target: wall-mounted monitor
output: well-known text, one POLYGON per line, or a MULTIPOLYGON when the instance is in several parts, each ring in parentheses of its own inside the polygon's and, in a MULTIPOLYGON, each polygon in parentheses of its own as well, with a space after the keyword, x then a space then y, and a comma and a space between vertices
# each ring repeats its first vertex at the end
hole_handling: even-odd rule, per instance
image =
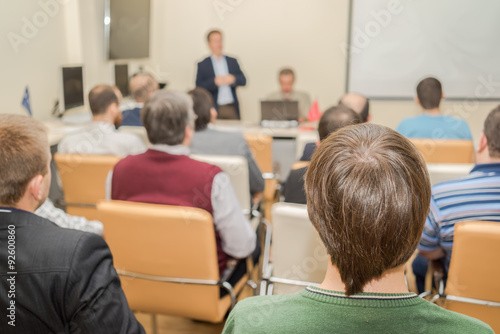
POLYGON ((64 108, 64 110, 80 107, 84 105, 84 95, 83 74, 83 70, 82 66, 74 66, 70 67, 62 67, 62 86, 63 90, 62 99, 62 105, 64 108))
POLYGON ((106 0, 105 19, 104 18, 106 36, 108 48, 108 58, 112 60, 121 59, 132 59, 145 58, 149 57, 150 35, 150 0, 106 0))
POLYGON ((128 96, 129 94, 129 84, 128 69, 128 65, 126 64, 115 64, 114 68, 115 78, 115 84, 121 92, 124 97, 128 96))

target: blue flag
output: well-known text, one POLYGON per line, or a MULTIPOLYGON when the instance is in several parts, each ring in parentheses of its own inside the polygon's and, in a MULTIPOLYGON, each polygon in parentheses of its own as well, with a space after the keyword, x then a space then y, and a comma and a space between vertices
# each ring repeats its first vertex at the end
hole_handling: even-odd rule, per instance
POLYGON ((32 116, 32 112, 31 108, 30 97, 28 87, 27 85, 26 87, 22 102, 22 106, 26 109, 30 116, 31 118, 32 116))

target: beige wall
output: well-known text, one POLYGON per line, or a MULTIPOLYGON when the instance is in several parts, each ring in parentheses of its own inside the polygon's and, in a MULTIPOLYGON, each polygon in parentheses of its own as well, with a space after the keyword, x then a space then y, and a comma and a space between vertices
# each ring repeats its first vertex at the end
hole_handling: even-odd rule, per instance
MULTIPOLYGON (((242 106, 242 118, 248 121, 259 121, 259 102, 267 93, 278 88, 277 72, 281 66, 293 66, 297 73, 297 89, 307 90, 323 109, 335 104, 345 90, 346 62, 340 46, 347 40, 349 0, 181 0, 152 0, 151 57, 149 61, 132 61, 130 70, 131 74, 140 66, 155 73, 160 80, 169 82, 170 88, 186 91, 194 86, 196 62, 209 55, 204 36, 209 29, 218 28, 224 31, 226 53, 237 57, 248 79, 248 85, 238 90, 242 106)), ((0 112, 23 112, 20 105, 25 83, 30 85, 35 118, 46 119, 50 117, 49 110, 59 94, 59 67, 64 64, 83 62, 86 91, 98 83, 113 83, 113 64, 107 61, 105 55, 102 18, 103 14, 103 0, 60 0, 68 4, 60 5, 60 9, 26 46, 22 45, 18 54, 14 52, 6 38, 0 39, 0 64, 2 76, 0 95, 3 107, 0 112)), ((402 118, 418 114, 420 109, 412 102, 372 101, 373 122, 395 128, 402 118)), ((485 116, 497 103, 474 103, 450 102, 442 104, 444 110, 467 121, 477 142, 485 116)), ((3 36, 12 31, 19 33, 22 25, 21 18, 25 16, 29 18, 41 8, 33 1, 21 0, 8 2, 8 10, 0 12, 3 36)))

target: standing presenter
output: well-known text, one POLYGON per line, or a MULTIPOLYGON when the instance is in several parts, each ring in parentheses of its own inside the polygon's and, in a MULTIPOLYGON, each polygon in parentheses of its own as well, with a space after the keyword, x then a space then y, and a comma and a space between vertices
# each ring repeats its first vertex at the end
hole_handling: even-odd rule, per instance
POLYGON ((197 64, 196 86, 205 88, 212 94, 215 108, 218 110, 218 119, 240 119, 240 114, 239 105, 236 93, 236 87, 246 85, 246 79, 236 59, 222 54, 223 45, 222 40, 222 33, 217 30, 212 30, 207 35, 208 45, 212 54, 197 64))

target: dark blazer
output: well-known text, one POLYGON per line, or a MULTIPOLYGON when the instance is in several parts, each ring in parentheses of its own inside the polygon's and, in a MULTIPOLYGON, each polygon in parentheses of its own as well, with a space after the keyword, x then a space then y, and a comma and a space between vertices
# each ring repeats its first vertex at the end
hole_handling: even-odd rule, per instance
POLYGON ((49 221, 29 212, 12 209, 0 209, 0 308, 4 312, 0 326, 0 333, 145 333, 143 328, 138 322, 129 307, 118 276, 113 266, 113 259, 106 242, 96 234, 61 228, 49 221), (8 247, 9 225, 15 226, 15 261, 14 268, 8 268, 8 247), (15 300, 15 327, 8 324, 9 318, 4 316, 10 300, 15 300), (15 276, 15 299, 7 297, 11 288, 7 281, 11 276, 15 276), (17 275, 6 274, 14 271, 17 275))
POLYGON ((317 147, 316 143, 307 143, 304 148, 303 154, 301 158, 300 157, 300 161, 311 161, 312 156, 317 148, 317 147))
POLYGON ((307 166, 302 168, 294 170, 291 170, 289 175, 285 184, 284 193, 284 200, 285 202, 301 204, 307 204, 306 196, 305 192, 304 183, 305 182, 304 177, 307 171, 308 167, 307 166))
MULTIPOLYGON (((215 74, 211 58, 208 57, 203 60, 197 64, 196 86, 204 88, 212 94, 214 105, 217 109, 218 85, 217 87, 214 80, 215 78, 215 74)), ((225 55, 227 62, 229 74, 235 75, 235 83, 231 85, 231 89, 234 100, 235 107, 239 117, 240 117, 239 102, 236 93, 236 86, 246 86, 246 78, 241 70, 239 65, 236 59, 225 55)))

